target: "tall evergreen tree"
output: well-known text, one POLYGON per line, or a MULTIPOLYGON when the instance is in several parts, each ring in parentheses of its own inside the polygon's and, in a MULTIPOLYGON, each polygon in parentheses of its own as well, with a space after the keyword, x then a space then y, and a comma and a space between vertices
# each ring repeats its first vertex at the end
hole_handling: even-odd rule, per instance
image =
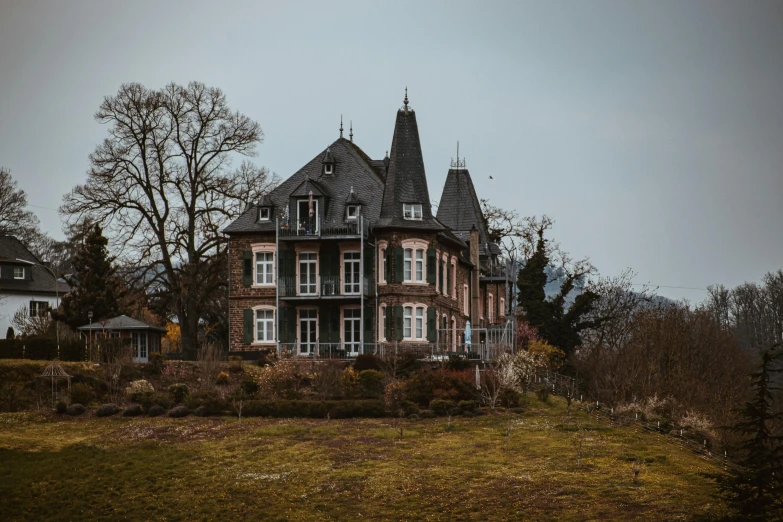
POLYGON ((579 262, 574 266, 564 267, 565 275, 558 293, 551 299, 547 299, 546 286, 550 280, 551 265, 547 247, 547 242, 544 238, 544 226, 537 230, 538 238, 535 250, 519 271, 517 283, 519 304, 529 325, 535 327, 545 340, 570 355, 580 343, 579 331, 596 325, 596 319, 588 319, 598 297, 596 293, 588 289, 582 291, 568 304, 570 294, 581 280, 593 268, 586 262, 579 262))
POLYGON ((86 236, 74 255, 73 262, 74 271, 69 280, 72 289, 63 299, 56 318, 75 328, 88 324, 89 320, 88 312, 93 311, 92 322, 97 322, 120 315, 120 300, 126 291, 123 281, 117 276, 115 267, 107 249, 108 239, 103 236, 101 227, 97 224, 86 236))
POLYGON ((719 486, 730 507, 735 511, 733 519, 740 520, 783 520, 783 434, 773 432, 775 425, 783 419, 783 411, 775 411, 775 399, 774 392, 782 390, 772 381, 773 374, 783 371, 778 365, 778 361, 783 358, 779 345, 762 353, 762 361, 759 370, 750 375, 753 390, 752 397, 739 412, 741 418, 731 429, 743 436, 739 451, 742 456, 738 463, 742 467, 718 478, 719 486))

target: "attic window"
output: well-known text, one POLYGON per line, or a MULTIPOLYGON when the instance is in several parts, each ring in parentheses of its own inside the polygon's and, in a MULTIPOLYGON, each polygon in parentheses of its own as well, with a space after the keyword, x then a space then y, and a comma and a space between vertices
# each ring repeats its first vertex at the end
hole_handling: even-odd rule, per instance
POLYGON ((404 219, 409 220, 422 220, 422 204, 417 204, 403 203, 403 215, 404 219))
POLYGON ((355 220, 358 218, 359 210, 359 206, 357 205, 347 205, 346 210, 346 219, 349 220, 355 220))
POLYGON ((14 279, 24 279, 25 277, 25 271, 24 267, 14 267, 13 271, 13 275, 14 279))
POLYGON ((333 167, 334 167, 332 163, 324 163, 324 174, 329 175, 333 174, 333 167))
POLYGON ((259 210, 259 221, 268 221, 270 220, 271 210, 269 207, 261 207, 259 210))

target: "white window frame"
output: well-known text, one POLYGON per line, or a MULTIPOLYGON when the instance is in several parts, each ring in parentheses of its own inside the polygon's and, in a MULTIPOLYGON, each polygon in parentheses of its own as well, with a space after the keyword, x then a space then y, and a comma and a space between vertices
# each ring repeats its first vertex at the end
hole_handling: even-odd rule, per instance
POLYGON ((359 205, 347 205, 346 208, 346 220, 357 220, 359 215, 359 205), (353 210, 353 214, 352 215, 351 210, 353 210))
POLYGON ((43 317, 48 314, 50 309, 50 305, 48 301, 41 301, 31 300, 29 304, 29 317, 43 317))
POLYGON ((492 293, 488 293, 488 297, 487 314, 488 320, 490 323, 493 321, 494 303, 494 296, 492 293))
POLYGON ((416 341, 414 342, 426 341, 427 337, 427 306, 422 304, 407 303, 403 305, 403 341, 416 341), (421 336, 417 335, 421 332, 421 336), (419 320, 422 324, 419 325, 419 320))
MULTIPOLYGON (((302 296, 315 296, 319 294, 319 267, 318 252, 312 251, 303 251, 301 252, 297 252, 297 295, 302 296), (313 271, 315 276, 315 292, 310 292, 302 293, 302 284, 301 279, 302 275, 301 270, 303 262, 313 267, 313 271), (315 255, 314 259, 308 259, 304 261, 302 259, 302 255, 315 255)), ((309 288, 310 284, 306 283, 309 288)))
MULTIPOLYGON (((252 287, 274 287, 276 284, 276 249, 274 244, 253 244, 251 248, 253 256, 253 280, 252 287), (259 253, 272 254, 271 267, 271 282, 258 283, 258 276, 259 278, 257 254, 259 253)), ((265 265, 271 262, 264 262, 265 265)))
POLYGON ((341 253, 342 275, 342 295, 360 295, 362 286, 361 275, 361 251, 347 250, 342 252, 341 253), (355 268, 355 272, 351 272, 358 278, 358 282, 348 283, 347 276, 347 271, 346 269, 349 262, 355 268), (346 254, 358 255, 358 257, 348 260, 346 258, 346 254), (349 283, 353 287, 348 290, 349 283))
POLYGON ((306 307, 297 308, 297 324, 296 328, 297 342, 297 354, 301 356, 306 356, 314 354, 317 348, 319 340, 318 337, 320 316, 318 308, 308 306, 306 307), (306 344, 303 345, 302 332, 302 325, 303 321, 307 321, 308 325, 314 320, 315 325, 314 330, 315 339, 311 340, 306 344), (301 313, 306 311, 308 312, 315 311, 315 317, 303 318, 301 313), (302 351, 304 345, 308 347, 308 351, 302 351))
POLYGON ((463 309, 464 315, 469 316, 469 291, 468 284, 464 282, 463 287, 463 309))
POLYGON ((456 318, 453 314, 451 318, 452 341, 452 351, 456 353, 457 347, 457 320, 456 318))
POLYGON ((400 246, 404 249, 403 260, 403 284, 427 285, 427 259, 426 252, 428 247, 428 243, 420 239, 409 239, 402 242, 400 246), (419 264, 421 270, 419 273, 419 264))
POLYGON ((422 204, 418 203, 403 203, 403 218, 407 220, 423 220, 423 213, 422 204))
POLYGON ((451 261, 451 265, 452 275, 451 279, 452 287, 450 291, 452 299, 457 300, 457 281, 456 283, 457 275, 457 258, 452 256, 451 261))
POLYGON ((378 259, 378 284, 386 284, 387 282, 385 278, 386 270, 386 262, 387 264, 386 255, 388 243, 384 242, 379 242, 378 259))
MULTIPOLYGON (((314 204, 314 208, 315 228, 309 233, 312 235, 316 235, 320 228, 320 223, 318 199, 314 198, 313 202, 314 204)), ((301 226, 302 221, 302 217, 299 213, 300 207, 302 202, 309 207, 309 198, 301 198, 296 201, 297 223, 297 227, 301 226)), ((309 208, 308 213, 305 219, 309 219, 309 208)))
MULTIPOLYGON (((254 340, 253 344, 274 344, 276 341, 276 309, 272 306, 265 305, 261 306, 253 307, 254 319, 254 332, 253 334, 254 340), (271 339, 260 339, 258 333, 259 320, 258 313, 263 312, 267 313, 271 312, 272 317, 262 319, 266 323, 271 322, 271 339)), ((266 326, 263 331, 267 331, 266 326)))
POLYGON ((342 349, 346 350, 348 354, 355 355, 361 353, 361 308, 357 306, 346 306, 341 308, 341 337, 342 349), (350 320, 352 325, 358 322, 359 326, 358 335, 358 339, 354 339, 351 343, 347 342, 346 320, 350 320), (358 317, 346 317, 346 313, 349 310, 358 317))
POLYGON ((501 318, 505 317, 505 299, 504 297, 500 297, 499 302, 499 314, 501 318))
POLYGON ((387 340, 387 336, 388 332, 386 330, 387 309, 389 308, 384 304, 379 307, 379 315, 378 313, 379 321, 378 330, 379 338, 379 342, 384 342, 387 340))
POLYGON ((21 267, 15 266, 13 268, 13 279, 25 279, 25 267, 21 267))
POLYGON ((271 219, 271 208, 267 207, 262 207, 260 208, 259 209, 259 215, 258 220, 261 221, 270 221, 271 219))
POLYGON ((324 166, 324 173, 328 175, 329 175, 333 174, 334 170, 333 165, 332 163, 325 163, 324 166))

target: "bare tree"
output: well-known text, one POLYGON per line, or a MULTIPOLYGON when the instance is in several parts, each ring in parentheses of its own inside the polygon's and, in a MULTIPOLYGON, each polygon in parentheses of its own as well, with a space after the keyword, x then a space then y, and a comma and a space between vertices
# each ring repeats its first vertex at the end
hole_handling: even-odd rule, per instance
POLYGON ((16 329, 19 334, 26 337, 39 336, 43 337, 52 335, 52 319, 48 312, 31 315, 28 310, 27 306, 22 305, 13 315, 11 319, 11 323, 16 329))
POLYGON ((95 115, 96 121, 108 125, 108 136, 91 155, 87 182, 74 188, 65 198, 61 210, 72 224, 87 219, 103 224, 114 236, 114 244, 122 247, 119 258, 132 268, 135 281, 156 290, 157 302, 176 316, 181 327, 183 348, 191 354, 197 345, 198 323, 213 295, 226 289, 225 264, 226 242, 220 231, 237 215, 271 189, 277 179, 266 170, 244 162, 237 171, 230 171, 231 160, 238 156, 253 156, 263 137, 259 124, 243 114, 231 111, 221 90, 194 81, 186 86, 171 84, 160 90, 152 90, 136 83, 122 85, 117 94, 105 98, 95 115))
POLYGON ((40 233, 38 227, 39 221, 36 215, 27 209, 27 197, 25 192, 17 187, 17 183, 12 177, 9 169, 0 166, 0 235, 13 235, 27 245, 37 240, 40 233))

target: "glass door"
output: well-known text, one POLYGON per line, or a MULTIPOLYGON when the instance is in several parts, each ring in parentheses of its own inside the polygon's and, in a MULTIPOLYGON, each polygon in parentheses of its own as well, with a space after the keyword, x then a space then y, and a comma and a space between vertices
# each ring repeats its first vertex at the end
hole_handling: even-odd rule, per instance
POLYGON ((305 355, 313 354, 315 351, 317 337, 316 333, 317 329, 317 309, 302 309, 299 313, 300 317, 299 340, 299 350, 300 354, 305 355))
POLYGON ((344 311, 344 340, 345 349, 348 353, 348 355, 356 355, 360 352, 361 344, 361 310, 358 308, 346 308, 344 311))
POLYGON ((343 261, 344 265, 344 285, 343 294, 360 294, 360 252, 345 252, 343 261))
POLYGON ((316 271, 317 253, 299 253, 299 295, 317 295, 317 286, 316 271))

